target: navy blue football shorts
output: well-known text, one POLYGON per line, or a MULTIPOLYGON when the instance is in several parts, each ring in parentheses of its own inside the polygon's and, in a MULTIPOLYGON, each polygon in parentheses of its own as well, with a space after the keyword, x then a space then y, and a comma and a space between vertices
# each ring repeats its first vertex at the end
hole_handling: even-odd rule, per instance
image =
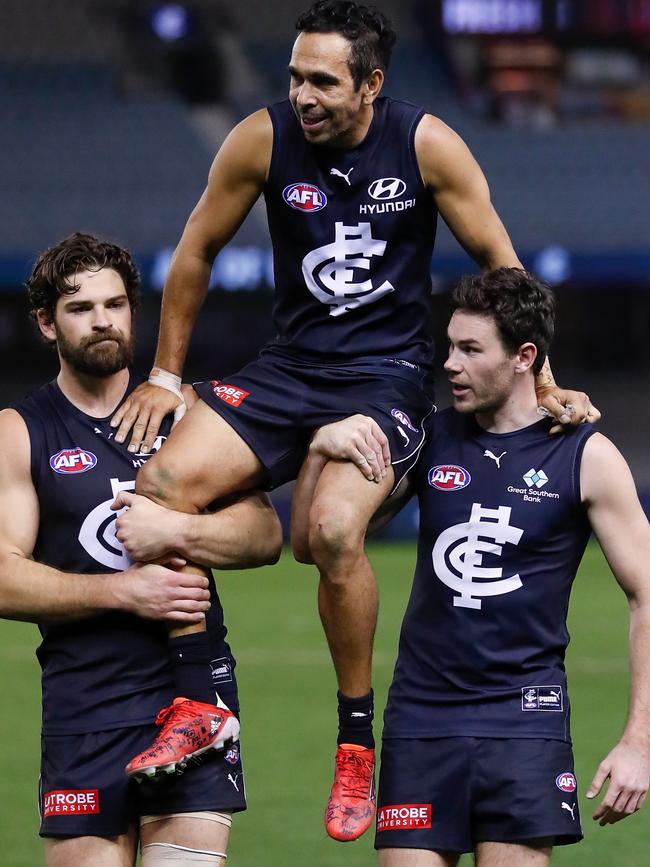
POLYGON ((306 454, 312 433, 319 427, 359 413, 372 417, 383 430, 389 441, 396 486, 416 461, 425 440, 424 420, 433 412, 431 374, 416 365, 399 358, 364 358, 345 363, 325 365, 306 361, 274 348, 264 350, 258 359, 220 381, 215 380, 194 384, 200 398, 223 417, 251 448, 266 469, 268 487, 272 488, 296 478, 306 454))
MULTIPOLYGON (((138 822, 139 817, 191 812, 238 812, 246 809, 244 779, 239 743, 231 744, 222 752, 210 751, 201 764, 190 768, 183 775, 165 777, 158 781, 146 780, 138 784, 126 776, 124 769, 128 761, 151 744, 157 730, 154 724, 93 733, 42 737, 42 758, 39 788, 40 835, 44 837, 81 836, 116 836, 126 833, 130 825, 138 822)), ((236 710, 235 700, 220 691, 224 701, 231 701, 230 708, 236 710)))
POLYGON ((573 757, 570 743, 544 739, 511 739, 452 737, 433 739, 385 739, 382 748, 375 848, 403 848, 459 853, 473 852, 479 842, 525 843, 542 838, 550 838, 553 845, 575 843, 582 839, 573 757))

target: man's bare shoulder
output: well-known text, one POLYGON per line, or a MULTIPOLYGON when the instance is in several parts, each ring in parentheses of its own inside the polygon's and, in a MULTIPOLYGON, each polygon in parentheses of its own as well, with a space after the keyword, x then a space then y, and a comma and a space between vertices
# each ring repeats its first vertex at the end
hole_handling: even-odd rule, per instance
POLYGON ((416 140, 425 138, 432 141, 442 141, 447 140, 450 136, 458 138, 458 134, 440 118, 434 115, 425 112, 422 116, 418 124, 416 131, 416 140))
POLYGON ((22 438, 28 440, 29 436, 27 426, 21 414, 16 410, 12 408, 0 409, 0 436, 5 437, 15 436, 17 438, 22 438))
POLYGON ((435 187, 442 177, 448 173, 457 160, 465 160, 469 155, 468 149, 462 138, 441 119, 426 112, 421 119, 417 127, 415 135, 415 147, 418 163, 424 180, 427 185, 435 187))
POLYGON ((583 466, 587 460, 589 466, 601 466, 609 467, 613 463, 619 464, 625 460, 619 450, 611 440, 599 431, 594 431, 587 440, 584 447, 583 458, 583 466))
POLYGON ((26 423, 20 413, 11 408, 0 410, 0 473, 5 477, 9 474, 14 478, 29 475, 31 471, 30 467, 31 453, 30 438, 26 423))
POLYGON ((253 180, 263 184, 268 174, 273 146, 273 125, 267 109, 263 108, 244 118, 231 130, 216 156, 211 173, 220 177, 224 170, 237 179, 253 180))
POLYGON ((618 498, 625 500, 636 500, 635 484, 627 461, 613 442, 597 430, 586 441, 582 457, 580 471, 580 480, 582 501, 587 505, 602 502, 614 501, 618 498))
POLYGON ((246 117, 233 128, 233 133, 237 132, 238 136, 250 138, 258 144, 263 143, 264 141, 272 143, 273 129, 271 118, 267 108, 263 108, 254 112, 246 117))

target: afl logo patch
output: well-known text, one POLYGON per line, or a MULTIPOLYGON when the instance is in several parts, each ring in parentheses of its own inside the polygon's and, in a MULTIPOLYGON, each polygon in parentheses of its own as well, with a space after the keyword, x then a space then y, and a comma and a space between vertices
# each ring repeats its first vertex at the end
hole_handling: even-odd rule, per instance
POLYGON ((65 474, 84 473, 96 466, 97 462, 97 457, 92 453, 77 447, 76 448, 64 449, 51 456, 49 461, 51 469, 60 474, 65 474))
POLYGON ((323 209, 327 203, 327 197, 319 188, 314 185, 304 182, 300 182, 285 187, 283 191, 283 197, 286 203, 293 208, 305 212, 314 212, 323 209))
POLYGON ((237 764, 239 760, 239 747, 237 743, 235 743, 225 751, 224 756, 225 761, 233 765, 237 764))
POLYGON ((408 415, 401 410, 392 407, 391 412, 391 416, 412 431, 417 433, 419 431, 413 425, 408 415))
POLYGON ((577 786, 574 774, 570 772, 563 772, 556 777, 556 784, 557 788, 564 792, 571 793, 575 791, 577 786))
POLYGON ((368 193, 373 199, 382 201, 394 199, 404 194, 406 190, 406 183, 402 180, 398 178, 382 178, 374 181, 368 188, 368 193))
POLYGON ((441 491, 456 491, 465 488, 471 481, 470 473, 465 469, 459 466, 453 465, 440 465, 429 469, 428 479, 429 485, 441 491))

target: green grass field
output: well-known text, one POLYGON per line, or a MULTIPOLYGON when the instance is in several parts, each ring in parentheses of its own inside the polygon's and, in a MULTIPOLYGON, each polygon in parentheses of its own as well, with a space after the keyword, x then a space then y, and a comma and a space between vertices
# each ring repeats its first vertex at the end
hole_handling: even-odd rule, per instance
MULTIPOLYGON (((243 742, 250 810, 235 819, 228 862, 231 867, 357 867, 374 864, 371 833, 356 843, 340 844, 328 839, 322 829, 322 813, 331 781, 336 721, 335 682, 316 610, 316 581, 312 569, 296 565, 287 552, 278 566, 246 573, 225 573, 219 580, 232 645, 237 659, 243 717, 243 742)), ((589 547, 574 591, 570 621, 572 640, 568 661, 573 709, 573 730, 580 793, 584 792, 597 765, 621 732, 627 700, 626 604, 595 545, 589 547)), ((38 770, 39 695, 38 670, 33 651, 38 638, 36 628, 28 624, 0 622, 0 658, 2 709, 0 716, 0 866, 5 867, 33 867, 43 862, 37 830, 36 794, 38 770)), ((377 545, 370 549, 381 587, 381 609, 375 656, 375 687, 379 717, 394 662, 400 620, 407 598, 414 561, 414 545, 377 545)), ((650 863, 650 808, 612 827, 601 828, 591 821, 593 806, 580 799, 586 838, 581 845, 557 849, 552 863, 586 867, 647 867, 650 863)))

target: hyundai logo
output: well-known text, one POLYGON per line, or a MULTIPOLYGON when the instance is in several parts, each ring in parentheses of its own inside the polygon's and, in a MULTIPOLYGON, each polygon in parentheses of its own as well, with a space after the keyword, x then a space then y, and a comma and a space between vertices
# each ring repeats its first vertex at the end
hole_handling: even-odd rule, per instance
POLYGON ((376 200, 391 200, 403 195, 406 190, 406 183, 402 180, 398 178, 382 178, 376 180, 369 186, 368 191, 371 197, 376 200))

